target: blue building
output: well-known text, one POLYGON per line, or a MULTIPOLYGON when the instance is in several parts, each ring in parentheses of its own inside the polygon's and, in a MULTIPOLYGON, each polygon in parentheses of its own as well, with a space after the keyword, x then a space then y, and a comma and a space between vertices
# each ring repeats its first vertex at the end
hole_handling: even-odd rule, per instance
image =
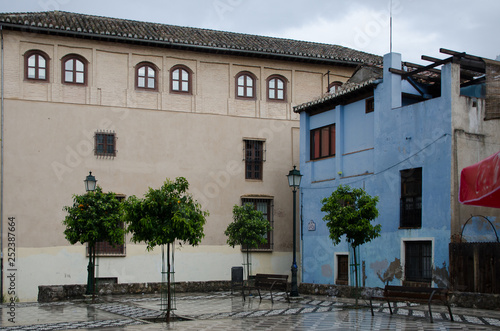
POLYGON ((500 125, 498 109, 489 106, 495 93, 489 90, 487 82, 500 63, 457 52, 442 50, 453 56, 425 67, 402 62, 400 54, 392 53, 385 55, 383 67, 364 66, 358 69, 351 79, 334 94, 294 107, 295 112, 300 113, 300 170, 303 175, 300 191, 302 262, 302 283, 354 285, 353 263, 359 264, 359 285, 370 287, 382 287, 386 284, 448 287, 450 283, 449 242, 458 241, 464 225, 471 215, 485 215, 494 228, 500 230, 499 211, 492 208, 465 206, 458 204, 459 173, 462 168, 498 151, 500 139, 500 125), (357 249, 358 262, 352 260, 352 250, 346 242, 334 246, 323 218, 321 199, 330 195, 341 184, 365 189, 368 194, 379 197, 379 217, 374 221, 382 226, 381 236, 357 249))

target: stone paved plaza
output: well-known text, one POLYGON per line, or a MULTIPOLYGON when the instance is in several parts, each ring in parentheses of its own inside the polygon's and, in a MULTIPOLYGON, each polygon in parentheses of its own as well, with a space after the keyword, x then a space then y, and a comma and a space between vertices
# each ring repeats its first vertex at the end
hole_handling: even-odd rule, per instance
POLYGON ((152 295, 100 297, 93 303, 80 300, 52 303, 17 303, 14 312, 14 323, 8 320, 13 316, 11 308, 3 304, 0 325, 0 330, 72 330, 77 329, 110 330, 389 330, 500 330, 500 311, 456 308, 452 308, 455 321, 451 322, 446 307, 433 306, 434 323, 430 323, 426 305, 409 305, 402 303, 394 310, 394 315, 390 316, 388 306, 377 302, 375 316, 371 315, 368 303, 364 300, 360 300, 358 309, 354 304, 354 300, 341 298, 321 296, 304 296, 289 303, 280 294, 272 303, 269 297, 263 297, 261 302, 258 297, 249 297, 245 300, 238 294, 232 295, 228 291, 205 294, 186 293, 177 295, 174 315, 182 320, 167 324, 162 321, 161 297, 152 295))

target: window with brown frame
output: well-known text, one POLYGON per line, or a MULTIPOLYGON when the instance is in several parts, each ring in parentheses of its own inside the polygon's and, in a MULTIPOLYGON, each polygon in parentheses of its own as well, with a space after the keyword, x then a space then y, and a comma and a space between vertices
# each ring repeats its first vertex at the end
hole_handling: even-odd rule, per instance
POLYGON ((401 177, 401 187, 400 210, 400 228, 421 228, 422 220, 422 168, 414 168, 400 171, 401 177))
MULTIPOLYGON (((263 215, 270 223, 272 229, 274 224, 273 223, 273 199, 251 198, 242 198, 242 205, 248 204, 252 204, 256 210, 260 211, 263 215)), ((267 243, 261 244, 256 248, 250 250, 273 250, 273 229, 266 234, 267 243)), ((242 249, 246 249, 244 246, 242 249)))
POLYGON ((264 152, 265 154, 264 145, 264 141, 258 140, 244 140, 244 145, 245 175, 245 179, 250 179, 263 180, 263 172, 264 152))
POLYGON ((372 97, 365 100, 365 113, 370 113, 374 111, 374 98, 372 97))
POLYGON ((47 82, 49 79, 49 59, 48 55, 41 51, 37 50, 33 50, 25 53, 25 79, 30 80, 47 82))
POLYGON ((103 132, 95 132, 95 156, 116 157, 116 137, 115 133, 103 132))
POLYGON ((268 100, 282 101, 286 100, 286 84, 284 79, 280 76, 275 75, 270 77, 269 77, 267 82, 268 94, 268 100))
POLYGON ((340 88, 343 84, 343 83, 339 81, 335 81, 331 83, 330 83, 328 87, 328 92, 333 94, 337 93, 340 88))
POLYGON ((170 80, 171 84, 170 86, 171 92, 178 93, 183 93, 190 94, 192 93, 191 86, 191 71, 187 67, 180 65, 174 66, 171 70, 171 78, 170 80))
POLYGON ((256 79, 252 73, 246 72, 242 72, 236 76, 236 97, 244 99, 255 99, 255 83, 256 79))
POLYGON ((78 55, 71 54, 66 56, 62 60, 62 81, 64 84, 68 84, 87 85, 87 61, 82 57, 78 55))
POLYGON ((136 89, 151 90, 156 91, 158 90, 157 77, 157 69, 153 64, 149 63, 139 63, 136 68, 136 89))
POLYGON ((335 123, 327 126, 311 130, 310 133, 310 160, 315 160, 333 156, 335 156, 335 123))

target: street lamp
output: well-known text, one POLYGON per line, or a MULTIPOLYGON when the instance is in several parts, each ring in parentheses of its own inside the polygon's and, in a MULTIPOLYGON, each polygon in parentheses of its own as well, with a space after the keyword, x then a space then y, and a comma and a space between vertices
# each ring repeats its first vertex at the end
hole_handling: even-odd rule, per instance
POLYGON ((95 178, 95 176, 93 176, 91 171, 90 170, 89 174, 84 181, 85 185, 85 188, 87 192, 91 191, 95 191, 96 187, 96 183, 97 181, 95 178))
MULTIPOLYGON (((86 292, 87 295, 94 294, 94 282, 95 250, 95 245, 90 243, 88 245, 89 254, 88 273, 87 287, 86 292)), ((89 174, 84 181, 85 185, 86 192, 91 192, 95 191, 96 187, 96 183, 97 181, 90 170, 89 174)))
POLYGON ((296 166, 294 166, 293 170, 290 170, 288 176, 287 174, 289 185, 292 189, 293 195, 293 263, 291 267, 292 277, 291 289, 290 296, 293 297, 299 297, 297 282, 297 269, 298 269, 296 261, 296 192, 299 187, 302 175, 301 175, 299 170, 296 169, 296 166))

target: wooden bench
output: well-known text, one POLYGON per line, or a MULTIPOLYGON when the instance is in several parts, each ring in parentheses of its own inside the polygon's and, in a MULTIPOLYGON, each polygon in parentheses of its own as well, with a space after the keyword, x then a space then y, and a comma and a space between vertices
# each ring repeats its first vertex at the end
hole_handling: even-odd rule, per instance
POLYGON ((391 315, 393 313, 390 302, 412 302, 427 303, 429 308, 429 314, 431 323, 433 323, 433 319, 431 307, 431 302, 440 302, 448 307, 448 309, 450 316, 450 320, 453 321, 453 317, 450 305, 448 299, 448 290, 443 288, 415 287, 386 285, 384 289, 383 296, 370 296, 370 302, 371 314, 374 316, 372 300, 376 300, 387 301, 391 315))
POLYGON ((278 291, 285 291, 286 296, 289 303, 288 286, 288 275, 270 274, 256 274, 255 278, 255 282, 253 288, 257 289, 260 299, 262 301, 261 290, 269 290, 271 295, 271 301, 273 304, 273 290, 278 291))

